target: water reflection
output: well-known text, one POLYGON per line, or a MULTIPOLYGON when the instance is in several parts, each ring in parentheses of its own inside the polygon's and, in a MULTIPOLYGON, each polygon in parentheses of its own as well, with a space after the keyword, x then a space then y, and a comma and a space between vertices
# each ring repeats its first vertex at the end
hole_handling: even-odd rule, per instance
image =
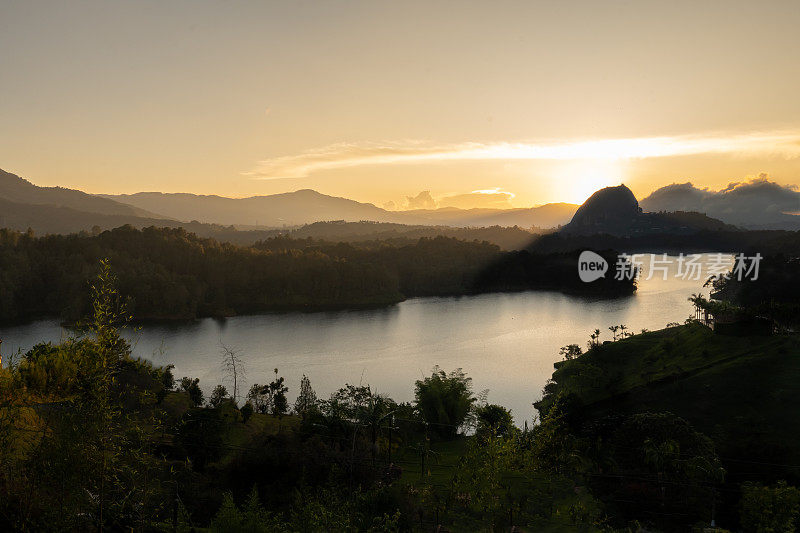
MULTIPOLYGON (((419 298, 384 309, 330 312, 277 314, 204 320, 177 324, 149 324, 129 335, 136 355, 160 364, 175 364, 175 376, 198 376, 206 394, 223 379, 220 362, 220 342, 239 350, 246 365, 245 392, 253 382, 267 383, 277 367, 288 383, 290 400, 294 398, 302 374, 308 375, 319 397, 324 397, 347 382, 368 384, 400 401, 413 400, 413 383, 438 365, 447 371, 460 366, 473 378, 475 391, 489 389, 489 401, 511 407, 518 423, 533 416, 532 402, 538 399, 558 357, 559 347, 569 343, 585 344, 591 331, 599 327, 605 340, 611 338, 607 326, 625 323, 631 331, 662 328, 669 322, 682 322, 692 311, 686 297, 701 290, 702 281, 680 279, 670 275, 666 281, 657 278, 642 280, 635 296, 609 300, 593 300, 551 292, 534 292, 446 298, 419 298)), ((27 349, 40 340, 58 341, 68 334, 54 321, 43 321, 0 329, 4 354, 27 349)))

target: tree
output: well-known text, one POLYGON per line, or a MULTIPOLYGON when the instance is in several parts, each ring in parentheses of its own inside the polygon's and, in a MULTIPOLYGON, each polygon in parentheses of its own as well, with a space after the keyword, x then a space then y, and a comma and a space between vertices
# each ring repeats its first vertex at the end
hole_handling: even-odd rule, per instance
POLYGON ((250 402, 246 402, 240 410, 242 416, 242 420, 245 425, 252 416, 254 412, 254 408, 250 402))
POLYGON ((220 384, 216 386, 213 390, 209 401, 210 405, 214 408, 220 407, 225 400, 229 397, 226 387, 220 384))
POLYGON ((583 354, 582 350, 578 344, 570 344, 560 348, 559 354, 562 356, 563 360, 571 360, 576 358, 583 354))
POLYGON ((787 532, 795 531, 800 513, 800 489, 787 485, 785 481, 780 481, 776 486, 772 487, 750 482, 742 484, 742 495, 739 506, 740 510, 741 524, 744 530, 756 533, 787 532))
POLYGON ((459 368, 448 374, 435 366, 431 376, 415 382, 415 405, 425 421, 431 425, 434 432, 445 438, 452 438, 465 423, 476 400, 471 388, 471 379, 459 368))
POLYGON ((498 437, 503 437, 507 436, 513 432, 514 428, 513 418, 511 412, 503 406, 492 404, 479 407, 476 411, 477 425, 476 432, 476 436, 483 439, 489 436, 498 437))
POLYGON ((124 482, 120 472, 123 467, 122 455, 125 444, 125 433, 122 428, 123 416, 119 405, 115 403, 112 394, 117 384, 116 377, 120 362, 128 358, 130 354, 130 346, 120 335, 116 325, 130 320, 125 304, 116 288, 117 279, 112 270, 108 258, 100 261, 100 271, 91 287, 92 301, 92 314, 88 327, 94 337, 95 349, 85 352, 86 357, 81 361, 85 382, 76 406, 76 411, 95 413, 84 419, 89 423, 84 428, 87 433, 89 460, 95 459, 98 469, 98 525, 101 532, 108 519, 106 505, 109 493, 121 488, 119 484, 124 482))
POLYGON ((305 419, 307 413, 316 408, 317 404, 316 394, 311 386, 309 378, 304 374, 302 375, 300 386, 300 390, 294 406, 295 412, 305 419))
POLYGON ((231 493, 227 492, 223 496, 223 503, 212 521, 210 529, 211 533, 229 533, 233 532, 250 533, 266 533, 274 531, 280 531, 288 529, 286 525, 270 515, 262 506, 255 484, 242 508, 237 507, 231 493))
POLYGON ((174 389, 175 385, 175 379, 172 371, 175 368, 173 364, 169 364, 163 368, 162 379, 162 385, 166 391, 170 391, 174 389))
POLYGON ((268 385, 270 401, 272 408, 272 414, 282 416, 288 412, 288 401, 286 395, 288 391, 288 387, 284 386, 284 377, 278 377, 278 370, 276 367, 274 370, 275 375, 275 379, 268 385))
POLYGON ((644 508, 651 506, 679 509, 697 514, 706 513, 710 487, 723 481, 725 473, 711 439, 694 429, 687 421, 668 412, 649 412, 635 414, 614 422, 609 428, 611 432, 606 441, 611 454, 607 459, 609 463, 614 465, 614 473, 626 476, 641 476, 643 486, 649 485, 649 489, 641 489, 638 496, 644 508))
POLYGON ((190 400, 195 407, 198 407, 202 405, 204 401, 204 396, 202 390, 199 386, 199 378, 192 379, 187 377, 182 377, 180 383, 180 389, 188 394, 190 400))
POLYGON ((232 398, 235 404, 238 398, 238 379, 244 377, 245 371, 244 364, 239 354, 240 352, 226 345, 220 340, 222 361, 222 369, 226 378, 232 380, 233 384, 233 392, 232 398))
POLYGON ((703 320, 702 312, 706 307, 708 303, 701 293, 693 293, 688 299, 693 305, 695 310, 694 315, 694 320, 703 320))
POLYGON ((590 335, 590 339, 588 343, 587 342, 587 347, 589 350, 601 344, 600 343, 599 338, 601 333, 599 329, 595 329, 593 333, 591 334, 590 335))
POLYGON ((271 400, 268 394, 268 387, 256 383, 252 385, 247 395, 247 402, 251 404, 256 413, 266 414, 271 409, 271 400))
POLYGON ((212 409, 197 409, 184 412, 177 429, 176 441, 185 451, 186 456, 190 459, 194 470, 203 471, 207 465, 219 459, 223 450, 223 437, 225 432, 224 419, 220 410, 212 409))
POLYGON ((533 429, 533 438, 532 453, 540 467, 562 475, 571 475, 582 469, 585 460, 582 454, 581 448, 571 430, 569 417, 570 405, 570 398, 562 393, 558 393, 549 409, 545 413, 540 423, 533 429))

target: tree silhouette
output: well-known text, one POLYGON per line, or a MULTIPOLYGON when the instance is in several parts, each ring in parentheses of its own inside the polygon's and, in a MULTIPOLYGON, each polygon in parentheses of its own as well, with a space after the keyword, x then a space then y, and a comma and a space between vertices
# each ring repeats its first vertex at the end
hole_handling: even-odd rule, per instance
POLYGON ((235 404, 238 398, 238 379, 245 376, 245 366, 239 354, 240 352, 226 345, 220 340, 222 361, 222 370, 226 378, 233 381, 233 390, 232 398, 235 404))

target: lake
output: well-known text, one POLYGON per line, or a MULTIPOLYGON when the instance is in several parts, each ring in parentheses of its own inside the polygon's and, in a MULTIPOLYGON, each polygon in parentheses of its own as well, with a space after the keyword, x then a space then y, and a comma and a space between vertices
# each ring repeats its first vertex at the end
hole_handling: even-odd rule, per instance
MULTIPOLYGON (((663 328, 669 322, 682 322, 693 312, 687 297, 702 290, 702 281, 675 278, 676 262, 672 260, 667 278, 641 279, 635 296, 607 300, 589 299, 552 292, 522 292, 447 298, 416 298, 385 309, 329 312, 273 314, 219 319, 204 319, 189 323, 148 325, 126 336, 132 341, 135 355, 152 360, 155 364, 175 364, 174 376, 196 376, 207 395, 223 378, 220 361, 221 343, 238 350, 247 370, 239 390, 245 394, 251 383, 269 383, 276 367, 287 382, 292 403, 305 373, 319 397, 325 397, 346 383, 366 385, 399 401, 413 400, 414 381, 430 374, 435 364, 447 371, 460 367, 473 379, 474 391, 489 390, 488 401, 511 408, 518 426, 534 417, 532 402, 540 398, 543 386, 551 374, 561 346, 575 342, 584 346, 595 327, 603 332, 601 340, 611 340, 607 326, 625 324, 632 331, 663 328)), ((57 341, 69 334, 53 319, 10 327, 0 327, 3 355, 26 349, 41 341, 57 341)))

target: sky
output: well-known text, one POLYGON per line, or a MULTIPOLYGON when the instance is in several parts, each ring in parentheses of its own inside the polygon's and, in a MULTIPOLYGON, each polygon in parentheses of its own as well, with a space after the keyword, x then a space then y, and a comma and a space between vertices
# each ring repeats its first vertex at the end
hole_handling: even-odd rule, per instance
POLYGON ((59 185, 94 193, 187 192, 239 197, 312 188, 321 192, 401 208, 424 190, 442 204, 531 206, 556 201, 581 202, 595 189, 624 182, 640 198, 662 185, 686 181, 715 190, 763 174, 786 186, 800 182, 800 2, 674 1, 365 1, 74 1, 0 0, 0 167, 40 185, 59 185))

